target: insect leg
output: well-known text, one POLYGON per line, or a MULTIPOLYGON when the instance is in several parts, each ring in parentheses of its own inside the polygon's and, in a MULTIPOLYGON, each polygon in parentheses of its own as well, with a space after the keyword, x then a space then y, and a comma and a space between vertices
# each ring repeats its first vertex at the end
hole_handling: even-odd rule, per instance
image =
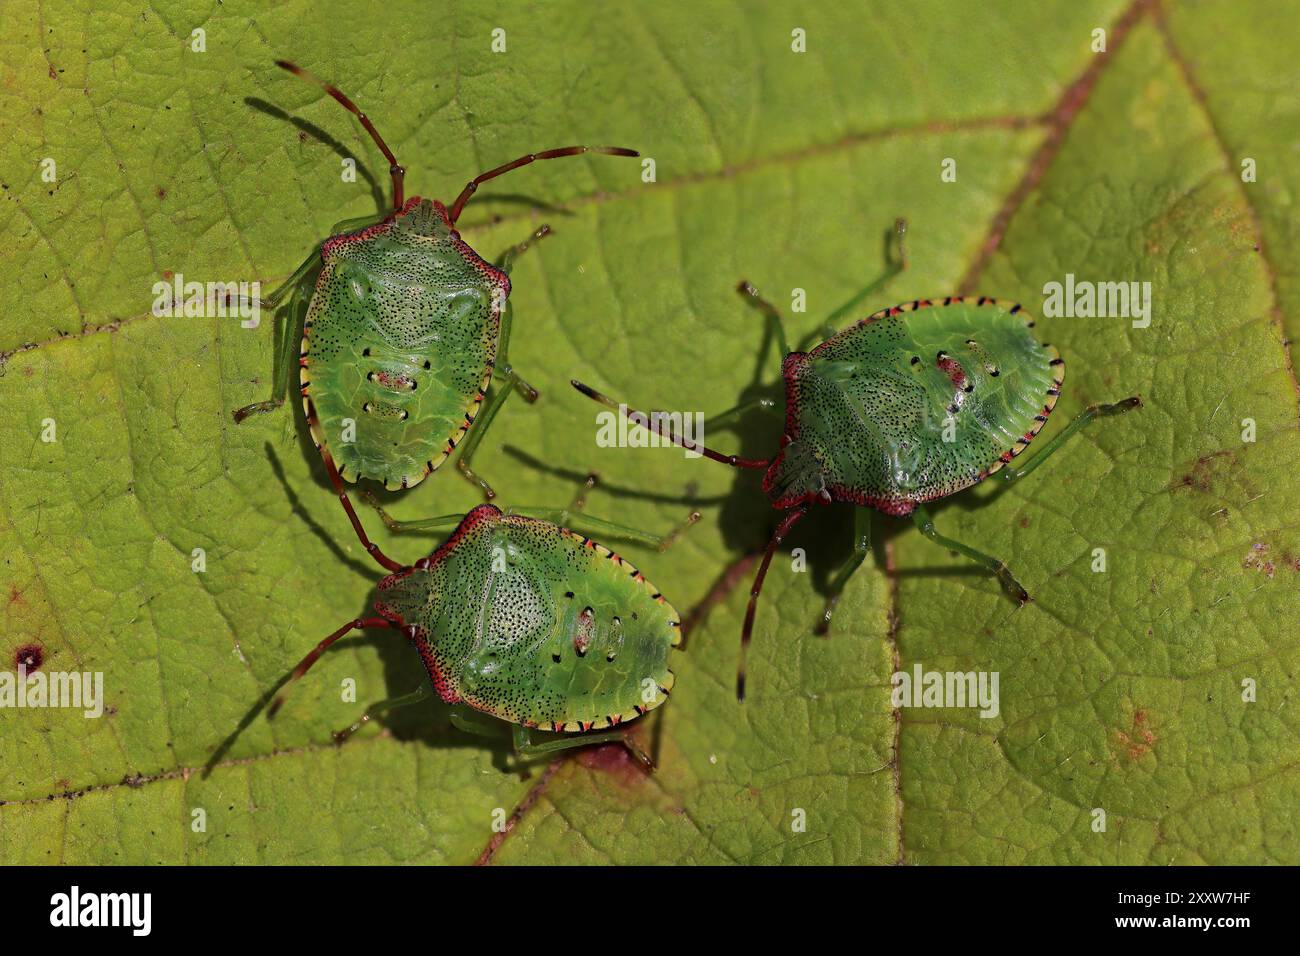
POLYGON ((520 379, 508 365, 503 368, 498 363, 498 370, 506 372, 504 380, 493 383, 492 392, 485 407, 481 408, 473 426, 470 430, 457 461, 457 468, 467 479, 479 486, 488 500, 495 498, 495 492, 487 481, 472 470, 471 465, 472 456, 504 403, 510 397, 520 379))
POLYGON ((513 306, 508 300, 503 313, 498 352, 496 358, 496 368, 506 375, 513 375, 515 380, 515 386, 523 398, 531 404, 535 402, 539 396, 538 391, 515 372, 508 360, 508 350, 513 318, 513 306))
POLYGON ((1071 437, 1096 418, 1120 414, 1141 406, 1140 397, 1134 396, 1113 404, 1096 404, 1088 407, 1076 417, 1021 468, 1015 469, 1004 467, 996 473, 1004 482, 1010 482, 1028 475, 1071 437))
POLYGON ((737 675, 737 700, 743 702, 745 694, 747 653, 752 634, 758 601, 769 566, 776 550, 784 538, 798 521, 807 513, 807 506, 802 506, 788 512, 778 526, 768 544, 752 587, 741 636, 741 649, 737 675))
POLYGON ((286 695, 291 688, 311 667, 322 654, 335 642, 352 631, 373 628, 394 628, 392 622, 384 618, 356 618, 330 634, 305 656, 286 680, 279 693, 269 706, 267 713, 268 719, 273 718, 283 704, 286 695))
POLYGON ((913 514, 914 523, 920 531, 944 547, 957 552, 983 566, 996 576, 1002 585, 1004 590, 1022 606, 1030 600, 1030 596, 1014 577, 1004 562, 940 534, 935 529, 932 518, 923 506, 918 505, 913 514))
POLYGON ((838 332, 846 319, 851 318, 864 300, 878 291, 893 278, 908 267, 905 239, 908 226, 906 220, 900 217, 896 219, 893 227, 886 236, 886 270, 880 277, 855 294, 846 302, 826 317, 821 327, 802 340, 799 346, 801 350, 818 339, 828 338, 838 332), (898 254, 892 255, 895 246, 898 254))
POLYGON ((762 397, 743 402, 723 412, 707 417, 705 422, 711 427, 716 427, 741 417, 750 411, 758 408, 771 409, 776 406, 775 400, 769 398, 762 397))
POLYGON ((465 205, 481 184, 513 170, 540 160, 546 160, 592 153, 616 156, 636 157, 640 155, 637 151, 629 148, 601 146, 570 146, 527 154, 479 175, 468 183, 450 207, 449 216, 452 223, 456 222, 465 205))
POLYGON ((643 530, 597 518, 584 514, 587 496, 597 483, 597 474, 589 473, 568 507, 563 509, 538 507, 510 508, 511 513, 518 513, 548 521, 571 530, 591 530, 611 537, 654 544, 661 553, 666 550, 688 529, 700 519, 700 513, 694 510, 681 522, 664 535, 659 536, 643 530))
POLYGON ((451 707, 449 713, 449 719, 453 726, 460 731, 483 737, 495 738, 499 737, 498 729, 502 721, 494 717, 486 717, 480 712, 464 704, 458 704, 451 707))
POLYGON ((334 732, 333 736, 336 743, 342 744, 376 716, 391 709, 416 704, 430 697, 431 689, 428 684, 421 684, 417 689, 407 694, 377 702, 369 706, 360 718, 346 729, 334 732))
POLYGON ((283 317, 273 365, 272 376, 273 382, 271 399, 239 408, 232 413, 235 422, 240 423, 250 416, 275 410, 282 406, 289 391, 294 372, 298 367, 298 349, 299 341, 295 334, 298 330, 298 310, 308 299, 305 291, 309 288, 306 278, 312 268, 319 260, 319 252, 313 252, 287 281, 260 302, 260 306, 275 309, 286 291, 292 290, 293 294, 287 314, 283 317))
POLYGON ((494 263, 497 268, 509 275, 512 270, 515 260, 524 253, 536 242, 551 234, 551 227, 544 223, 527 239, 505 250, 494 263))
POLYGON ((853 552, 841 567, 832 583, 823 616, 815 632, 824 635, 829 634, 832 616, 847 583, 863 562, 870 550, 872 519, 871 509, 860 507, 855 510, 854 527, 853 552))
POLYGON ((742 279, 737 286, 737 291, 742 295, 748 298, 751 304, 764 314, 779 347, 778 362, 783 362, 785 356, 790 350, 782 318, 778 309, 759 295, 758 290, 747 280, 742 279))
POLYGON ((509 512, 548 521, 574 530, 589 531, 611 538, 652 544, 661 552, 666 551, 685 531, 699 520, 700 512, 694 511, 666 534, 660 535, 567 509, 523 506, 510 508, 509 512))
POLYGON ((388 213, 377 213, 371 215, 343 220, 336 223, 330 228, 329 236, 334 237, 344 234, 358 231, 381 222, 388 217, 388 213))
POLYGON ((452 514, 423 519, 404 521, 393 518, 373 495, 367 490, 360 490, 359 495, 363 502, 375 509, 389 530, 396 533, 440 530, 456 526, 464 518, 463 514, 452 514))
POLYGON ((629 739, 630 733, 622 731, 610 731, 598 733, 587 732, 549 741, 534 741, 528 729, 516 724, 512 726, 515 751, 522 756, 534 756, 574 748, 606 743, 619 743, 627 749, 630 755, 649 771, 654 771, 654 765, 647 753, 629 739))
POLYGON ((569 510, 574 513, 582 512, 585 507, 588 495, 597 483, 598 477, 593 471, 587 475, 570 503, 569 510))

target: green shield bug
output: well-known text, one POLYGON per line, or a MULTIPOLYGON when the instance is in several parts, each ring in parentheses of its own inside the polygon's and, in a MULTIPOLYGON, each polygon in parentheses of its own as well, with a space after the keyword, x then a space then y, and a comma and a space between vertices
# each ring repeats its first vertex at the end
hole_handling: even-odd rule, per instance
POLYGON ((386 216, 340 222, 294 274, 262 303, 274 308, 292 291, 290 317, 282 331, 272 398, 234 411, 235 422, 281 407, 289 390, 292 368, 299 367, 300 391, 309 427, 336 491, 345 480, 373 479, 391 490, 410 488, 439 467, 468 433, 456 464, 491 499, 493 488, 470 468, 473 453, 508 395, 517 389, 531 402, 538 393, 513 370, 507 356, 512 313, 509 274, 515 259, 550 231, 545 225, 490 264, 461 239, 455 223, 479 185, 533 162, 590 153, 636 157, 637 151, 619 147, 570 146, 526 155, 474 177, 449 206, 416 197, 404 200, 404 170, 367 116, 341 91, 288 61, 276 61, 279 67, 318 85, 357 118, 390 164, 394 205, 386 216), (301 343, 293 341, 294 317, 306 305, 301 343), (322 265, 313 291, 306 280, 318 261, 322 265), (487 397, 494 370, 500 374, 491 398, 487 397))
MULTIPOLYGON (((1054 348, 1035 339, 1032 322, 1019 306, 981 295, 916 300, 879 311, 837 333, 833 323, 907 264, 902 242, 907 225, 901 218, 895 225, 900 254, 885 276, 862 291, 826 321, 831 336, 808 352, 789 349, 779 312, 745 281, 737 289, 765 314, 781 351, 786 404, 785 427, 778 451, 769 459, 748 459, 722 454, 669 432, 668 439, 732 467, 765 471, 761 486, 775 508, 785 511, 766 548, 753 583, 742 632, 736 696, 744 700, 745 654, 751 637, 758 600, 772 557, 783 539, 813 506, 845 501, 857 505, 852 553, 833 579, 822 625, 828 626, 840 592, 869 552, 871 509, 893 516, 910 516, 924 535, 986 567, 1021 606, 1030 598, 1003 561, 937 533, 926 506, 995 475, 1008 482, 1025 477, 1092 420, 1139 407, 1139 397, 1087 407, 1023 467, 1009 467, 1042 428, 1056 404, 1064 379, 1064 362, 1054 348)), ((639 423, 655 427, 652 416, 627 408, 575 379, 574 388, 639 423)), ((730 418, 750 406, 741 406, 725 414, 730 418)))
POLYGON ((700 515, 693 511, 682 526, 661 537, 579 513, 595 478, 590 476, 581 495, 566 509, 526 508, 504 511, 487 502, 466 513, 403 523, 393 520, 368 493, 367 498, 394 531, 427 531, 456 526, 449 538, 431 554, 405 567, 383 553, 357 528, 364 546, 389 574, 379 582, 374 617, 354 619, 327 636, 298 664, 267 713, 274 717, 290 684, 302 677, 330 645, 356 629, 385 628, 401 632, 417 648, 431 681, 414 692, 371 706, 356 724, 334 736, 341 742, 384 709, 425 700, 432 688, 452 709, 451 720, 459 729, 490 736, 493 718, 512 724, 516 751, 525 756, 602 742, 620 742, 647 767, 650 760, 618 728, 664 703, 673 688, 674 676, 668 665, 669 652, 681 643, 681 617, 640 571, 615 552, 564 525, 571 520, 594 532, 657 545, 661 552, 700 515), (570 735, 553 740, 533 740, 535 730, 570 735))

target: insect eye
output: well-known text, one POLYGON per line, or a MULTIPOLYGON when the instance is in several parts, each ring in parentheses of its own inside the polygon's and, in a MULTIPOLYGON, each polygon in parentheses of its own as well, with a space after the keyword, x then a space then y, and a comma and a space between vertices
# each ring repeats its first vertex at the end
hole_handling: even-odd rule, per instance
POLYGON ((431 369, 431 363, 428 359, 423 364, 423 369, 427 370, 431 369))
POLYGON ((919 364, 920 360, 919 356, 912 356, 910 360, 910 364, 915 365, 919 364))

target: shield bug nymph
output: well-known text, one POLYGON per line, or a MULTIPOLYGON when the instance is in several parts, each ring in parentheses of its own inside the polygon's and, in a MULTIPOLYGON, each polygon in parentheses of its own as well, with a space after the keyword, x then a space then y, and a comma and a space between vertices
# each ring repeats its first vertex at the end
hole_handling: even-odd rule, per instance
MULTIPOLYGON (((1057 350, 1035 338, 1033 321, 1019 305, 984 296, 955 296, 916 300, 880 310, 834 334, 809 351, 789 350, 779 311, 743 281, 738 289, 767 316, 781 352, 786 405, 784 432, 778 450, 768 459, 743 459, 667 436, 709 458, 738 468, 763 470, 762 487, 773 507, 785 511, 769 541, 753 583, 743 629, 736 695, 744 699, 746 649, 751 637, 759 595, 775 551, 791 530, 813 507, 844 501, 857 505, 852 553, 833 581, 822 623, 828 625, 840 592, 869 552, 871 509, 893 516, 910 516, 923 535, 987 568, 1021 606, 1030 598, 1003 561, 938 533, 926 506, 995 475, 1008 482, 1025 477, 1093 419, 1125 412, 1141 405, 1139 397, 1087 407, 1021 468, 1012 464, 1045 425, 1061 394, 1065 365, 1057 350)), ((833 315, 837 318, 907 264, 902 244, 906 223, 896 222, 899 255, 888 272, 833 315)), ((617 403, 576 379, 572 384, 584 395, 617 409, 617 403)), ((645 422, 646 416, 623 405, 627 417, 645 422)))
MULTIPOLYGON (((425 699, 432 688, 452 708, 451 721, 461 730, 490 735, 497 720, 511 724, 516 751, 525 756, 604 742, 619 742, 647 766, 649 760, 621 728, 666 701, 676 680, 668 665, 670 651, 681 644, 681 616, 639 570, 617 553, 565 525, 571 524, 611 537, 653 544, 662 552, 700 515, 693 511, 684 524, 663 537, 582 514, 583 494, 567 508, 523 508, 504 511, 486 502, 467 513, 404 523, 390 518, 370 495, 366 497, 395 532, 456 528, 439 548, 411 565, 400 565, 361 536, 367 550, 390 573, 379 582, 374 617, 352 619, 321 641, 292 672, 289 682, 298 680, 331 644, 355 630, 384 628, 399 631, 416 646, 430 679, 413 693, 371 706, 357 723, 335 735, 340 742, 384 709, 425 699), (563 735, 556 739, 535 740, 537 731, 563 735)), ((283 703, 283 689, 268 711, 272 717, 283 703)))
POLYGON ((289 390, 292 368, 299 368, 299 388, 310 431, 337 491, 345 480, 373 479, 392 490, 410 488, 439 467, 459 445, 458 469, 492 498, 492 487, 471 469, 472 456, 504 401, 517 389, 531 402, 538 394, 509 364, 511 269, 516 259, 551 230, 544 225, 489 264, 461 238, 455 223, 480 185, 533 162, 592 153, 633 157, 640 154, 629 148, 570 146, 527 154, 472 178, 450 205, 417 197, 404 199, 404 169, 368 117, 341 90, 287 61, 276 61, 281 68, 318 85, 357 118, 389 163, 394 201, 387 214, 339 223, 292 276, 261 303, 274 308, 291 292, 289 316, 282 329, 272 398, 234 411, 235 422, 281 407, 289 390), (295 317, 306 306, 301 341, 294 341, 295 317), (306 279, 319 262, 320 272, 313 287, 306 279))

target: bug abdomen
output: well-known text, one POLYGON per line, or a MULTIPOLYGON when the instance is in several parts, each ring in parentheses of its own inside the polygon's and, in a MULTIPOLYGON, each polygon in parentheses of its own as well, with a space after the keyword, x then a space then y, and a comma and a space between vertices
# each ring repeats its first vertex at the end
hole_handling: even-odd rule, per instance
POLYGON ((316 414, 312 427, 316 443, 328 447, 344 479, 373 478, 390 488, 409 487, 419 482, 446 459, 474 420, 491 378, 500 313, 509 291, 508 279, 484 262, 456 237, 413 234, 394 225, 392 232, 371 232, 327 244, 327 256, 304 326, 301 381, 304 398, 310 395, 316 414))
POLYGON ((1039 343, 1030 331, 1032 324, 1020 309, 986 297, 975 299, 955 297, 942 301, 924 300, 885 310, 843 331, 809 353, 792 353, 785 362, 788 443, 769 470, 764 486, 779 508, 819 495, 868 505, 893 515, 910 514, 919 503, 946 496, 984 479, 1022 451, 1042 427, 1056 402, 1065 368, 1056 350, 1039 343))
POLYGON ((387 614, 405 604, 405 623, 417 623, 424 635, 424 654, 432 679, 446 700, 458 700, 508 721, 549 730, 572 732, 617 725, 637 717, 666 700, 675 681, 666 663, 670 650, 680 640, 680 619, 674 610, 633 567, 596 543, 548 523, 502 513, 486 504, 468 514, 455 534, 428 562, 429 567, 385 580, 381 611, 387 614))

